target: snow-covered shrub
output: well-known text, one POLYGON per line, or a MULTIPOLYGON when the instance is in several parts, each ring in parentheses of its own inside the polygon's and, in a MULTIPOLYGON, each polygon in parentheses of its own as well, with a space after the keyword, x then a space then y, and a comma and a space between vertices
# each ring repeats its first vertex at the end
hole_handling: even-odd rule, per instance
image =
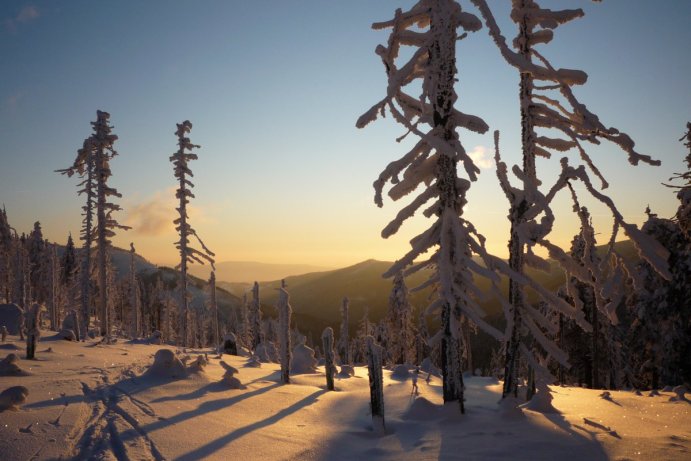
POLYGON ((233 367, 229 365, 223 361, 220 361, 220 365, 224 368, 225 372, 221 382, 227 386, 232 389, 244 389, 245 387, 235 375, 240 372, 233 367))
POLYGON ((0 394, 0 412, 7 410, 17 410, 19 405, 24 403, 30 391, 24 386, 14 386, 3 390, 0 394))
POLYGON ((9 353, 5 358, 0 361, 0 376, 22 376, 30 374, 19 367, 20 358, 14 353, 9 353))
POLYGON ((155 354, 153 363, 149 368, 146 373, 151 376, 166 378, 183 378, 187 375, 185 366, 172 350, 168 349, 159 349, 155 354))
POLYGON ((316 373, 317 360, 315 358, 315 354, 314 350, 307 346, 303 341, 302 343, 293 348, 290 373, 295 374, 316 373))

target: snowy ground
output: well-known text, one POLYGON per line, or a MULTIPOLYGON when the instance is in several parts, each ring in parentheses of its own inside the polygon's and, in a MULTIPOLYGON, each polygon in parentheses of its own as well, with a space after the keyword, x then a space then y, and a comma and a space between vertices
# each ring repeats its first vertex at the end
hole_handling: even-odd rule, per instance
MULTIPOLYGON (((326 392, 324 374, 292 376, 293 385, 278 385, 278 365, 265 364, 260 368, 244 367, 246 358, 224 356, 224 360, 239 370, 237 376, 247 389, 230 389, 220 381, 224 371, 211 353, 211 362, 203 372, 181 380, 164 379, 144 374, 160 346, 123 343, 107 346, 46 339, 37 347, 37 361, 20 360, 20 365, 30 376, 0 377, 0 391, 17 384, 29 388, 28 400, 17 409, 0 412, 0 458, 4 460, 83 459, 123 459, 186 460, 209 459, 270 460, 556 460, 691 460, 691 403, 669 401, 673 394, 664 392, 659 397, 637 396, 631 392, 612 392, 611 402, 600 397, 600 391, 555 387, 553 405, 562 413, 544 414, 526 410, 517 415, 503 416, 497 406, 501 384, 490 378, 467 379, 466 415, 457 414, 457 409, 441 407, 440 380, 434 377, 429 384, 420 378, 420 396, 411 397, 411 382, 391 379, 391 372, 384 371, 387 435, 374 435, 368 408, 369 389, 366 369, 356 368, 356 377, 336 380, 337 392, 326 392)), ((0 359, 17 347, 17 355, 24 358, 24 345, 12 336, 8 344, 0 345, 0 359)))

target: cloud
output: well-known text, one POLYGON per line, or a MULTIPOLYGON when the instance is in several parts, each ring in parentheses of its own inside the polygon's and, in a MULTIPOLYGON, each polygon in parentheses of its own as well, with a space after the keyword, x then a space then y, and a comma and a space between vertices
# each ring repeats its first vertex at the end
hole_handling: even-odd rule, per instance
POLYGON ((16 32, 19 25, 28 23, 35 20, 40 16, 40 12, 38 8, 32 5, 27 5, 22 8, 17 14, 16 16, 10 19, 6 19, 4 22, 6 28, 9 32, 14 33, 16 32))
POLYGON ((482 145, 478 145, 473 148, 468 154, 475 164, 475 165, 481 169, 489 169, 494 167, 494 161, 492 157, 492 151, 488 148, 482 145))
MULTIPOLYGON (((180 216, 176 209, 179 204, 175 196, 175 186, 165 190, 156 192, 152 197, 138 203, 129 203, 123 206, 126 213, 125 224, 132 227, 132 232, 144 236, 153 237, 175 233, 175 226, 172 222, 180 216)), ((186 205, 189 221, 193 227, 214 222, 202 209, 190 203, 186 205)))
POLYGON ((146 236, 159 236, 168 233, 174 232, 174 226, 173 222, 176 217, 174 190, 156 192, 153 196, 143 202, 139 203, 128 204, 125 209, 126 213, 125 224, 132 227, 134 233, 146 236))

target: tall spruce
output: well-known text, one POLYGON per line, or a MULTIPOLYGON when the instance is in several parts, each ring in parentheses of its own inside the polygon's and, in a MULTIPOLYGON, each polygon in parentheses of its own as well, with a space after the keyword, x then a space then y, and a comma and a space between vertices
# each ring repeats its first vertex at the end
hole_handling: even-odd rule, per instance
MULTIPOLYGON (((514 166, 512 170, 522 184, 516 188, 509 183, 506 165, 500 161, 498 147, 496 157, 498 179, 510 204, 509 264, 516 275, 510 280, 508 323, 510 334, 506 347, 503 397, 517 394, 519 350, 534 366, 539 366, 539 358, 526 349, 522 336, 525 330, 559 362, 566 364, 567 355, 546 338, 545 332, 554 329, 525 302, 524 285, 520 281, 527 266, 545 269, 548 263, 533 253, 533 246, 539 244, 548 250, 551 257, 561 263, 569 277, 575 277, 599 291, 606 270, 594 264, 582 267, 560 248, 550 242, 547 237, 552 228, 554 216, 549 206, 554 196, 572 181, 580 181, 590 195, 610 209, 614 223, 605 260, 615 253, 613 244, 620 228, 633 240, 642 255, 667 278, 664 249, 656 245, 633 225, 626 222, 611 200, 592 185, 588 170, 600 180, 602 188, 607 188, 607 182, 586 151, 585 143, 599 144, 603 140, 611 142, 627 153, 629 162, 634 165, 642 161, 655 166, 660 163, 635 151, 634 143, 628 135, 614 128, 608 128, 574 96, 571 86, 585 84, 588 75, 579 70, 556 69, 534 46, 551 42, 556 27, 584 15, 581 9, 557 11, 541 8, 535 0, 512 0, 511 19, 518 25, 518 34, 513 42, 514 50, 508 46, 485 0, 471 0, 482 14, 490 34, 505 60, 520 73, 519 95, 522 142, 522 167, 514 166), (561 153, 575 151, 585 165, 571 166, 567 158, 561 159, 561 174, 546 194, 540 193, 535 161, 537 156, 549 158, 554 152, 561 153), (549 130, 543 135, 538 134, 537 129, 549 130), (552 137, 555 131, 560 137, 552 137)), ((589 330, 590 326, 576 313, 583 330, 589 330)), ((605 303, 603 299, 598 308, 611 317, 612 312, 605 312, 605 303)), ((499 135, 495 133, 495 145, 499 135)), ((574 316, 568 310, 564 314, 574 316)))
POLYGON ((291 343, 290 326, 292 311, 289 301, 289 295, 286 287, 285 280, 282 280, 278 298, 277 307, 279 318, 279 326, 278 331, 280 360, 281 372, 281 382, 284 384, 290 384, 291 348, 291 343))
POLYGON ((12 287, 12 265, 11 267, 13 240, 12 234, 17 232, 9 225, 9 223, 4 205, 0 213, 0 299, 4 299, 5 302, 9 303, 11 299, 12 287))
POLYGON ((349 333, 349 307, 350 303, 348 298, 345 296, 342 300, 340 312, 341 312, 341 322, 339 344, 339 353, 342 365, 346 365, 351 363, 349 333))
POLYGON ((388 351, 394 364, 413 364, 415 361, 415 334, 412 321, 413 311, 409 299, 409 293, 404 278, 403 273, 399 272, 394 277, 392 289, 388 301, 388 323, 390 331, 389 336, 391 339, 388 349, 388 351))
POLYGON ((250 346, 253 352, 256 352, 258 346, 262 340, 262 329, 261 324, 262 320, 259 296, 259 284, 255 280, 252 290, 252 300, 249 313, 249 322, 251 335, 249 347, 250 346))
POLYGON ((141 336, 142 332, 141 323, 142 325, 141 314, 141 305, 139 287, 139 283, 137 275, 135 260, 136 250, 132 241, 130 244, 130 256, 129 279, 128 289, 129 291, 129 303, 130 311, 129 315, 130 331, 130 336, 133 338, 137 338, 141 336))
MULTIPOLYGON (((487 296, 478 290, 474 276, 486 277, 490 282, 492 296, 500 297, 498 272, 509 276, 511 270, 505 262, 487 253, 483 238, 463 215, 471 182, 476 181, 479 169, 462 146, 458 131, 462 128, 480 133, 488 131, 488 125, 478 117, 462 113, 456 107, 457 97, 454 86, 457 80, 456 45, 466 34, 458 36, 457 28, 475 32, 481 28, 479 18, 463 11, 457 2, 449 0, 422 0, 405 13, 398 9, 393 20, 374 24, 374 29, 393 28, 387 46, 379 45, 375 52, 382 58, 388 77, 387 96, 359 118, 355 126, 363 127, 388 110, 408 132, 420 138, 412 149, 398 160, 390 163, 375 182, 375 203, 382 207, 382 190, 390 182, 389 197, 398 200, 422 186, 422 192, 398 213, 396 217, 381 233, 385 238, 397 232, 403 222, 419 210, 428 218, 435 217, 435 222, 428 230, 411 240, 412 250, 393 265, 384 275, 390 277, 403 270, 406 276, 432 264, 436 269, 434 274, 423 286, 437 286, 437 298, 426 310, 439 315, 441 332, 436 336, 441 345, 444 402, 456 402, 463 412, 463 387, 461 369, 461 315, 464 314, 482 329, 498 340, 504 340, 504 334, 483 320, 485 313, 478 302, 487 296), (405 92, 405 87, 417 79, 422 79, 422 94, 417 99, 405 92), (413 45, 412 57, 402 65, 397 64, 401 45, 413 45), (457 165, 460 161, 468 179, 458 177, 457 165), (431 258, 416 262, 427 250, 434 250, 431 258), (478 256, 482 264, 472 258, 478 256)), ((544 289, 532 281, 521 277, 520 281, 550 296, 544 289)))
POLYGON ((217 352, 220 351, 219 322, 218 307, 216 287, 216 280, 215 271, 211 270, 208 286, 209 292, 209 306, 212 317, 211 325, 214 348, 217 352))
POLYGON ((196 262, 200 264, 209 263, 214 267, 214 253, 208 249, 188 222, 189 218, 187 210, 187 206, 194 195, 191 190, 194 186, 190 179, 193 175, 188 165, 188 161, 195 160, 199 157, 191 151, 201 146, 192 144, 187 136, 192 128, 192 123, 186 120, 178 125, 175 133, 178 138, 178 151, 169 158, 174 167, 174 174, 178 181, 178 188, 175 193, 179 203, 177 210, 180 216, 174 222, 180 239, 174 243, 180 254, 180 263, 176 268, 180 270, 179 291, 178 342, 183 346, 188 346, 190 332, 188 327, 189 315, 189 300, 187 264, 196 262), (190 237, 195 237, 202 248, 201 251, 190 246, 190 237))

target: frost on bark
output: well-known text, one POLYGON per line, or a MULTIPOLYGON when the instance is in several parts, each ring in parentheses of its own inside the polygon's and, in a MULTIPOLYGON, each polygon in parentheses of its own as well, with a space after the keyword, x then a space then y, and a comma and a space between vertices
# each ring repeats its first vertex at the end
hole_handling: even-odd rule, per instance
POLYGON ((342 365, 347 365, 351 363, 349 334, 349 299, 345 296, 342 300, 341 309, 341 322, 339 344, 339 353, 342 365))
POLYGON ((385 421, 382 366, 382 347, 377 344, 372 336, 368 336, 366 340, 370 390, 370 406, 374 431, 381 436, 385 433, 385 421))
POLYGON ((259 284, 255 280, 252 290, 252 302, 250 307, 249 318, 251 338, 250 346, 252 351, 256 351, 257 347, 261 342, 262 331, 261 330, 261 314, 259 296, 259 284))
POLYGON ((324 352, 326 381, 327 383, 327 390, 334 391, 334 375, 336 371, 335 363, 334 342, 334 335, 332 327, 327 327, 322 334, 322 340, 324 352))
POLYGON ((180 239, 174 243, 180 254, 180 264, 175 268, 180 270, 179 292, 178 341, 180 345, 187 346, 190 340, 191 331, 188 326, 189 318, 189 302, 187 264, 196 262, 203 265, 207 261, 214 269, 214 253, 208 249, 188 222, 187 206, 194 195, 191 190, 195 185, 188 179, 194 175, 188 165, 189 161, 199 158, 191 150, 200 147, 191 143, 187 135, 192 130, 192 123, 186 120, 177 125, 176 134, 178 138, 178 151, 171 156, 169 160, 173 163, 175 176, 179 182, 176 194, 179 204, 177 209, 179 216, 174 222, 180 239), (201 251, 190 246, 190 237, 194 237, 202 248, 201 251))
MULTIPOLYGON (((630 164, 636 165, 641 162, 659 166, 659 162, 636 152, 633 140, 626 134, 614 128, 608 128, 574 96, 572 86, 586 83, 587 74, 580 70, 556 69, 534 46, 551 42, 556 27, 584 15, 581 9, 556 11, 541 8, 535 0, 514 0, 510 18, 518 25, 518 34, 511 47, 506 42, 485 0, 471 0, 483 16, 489 32, 505 60, 520 72, 519 96, 521 116, 522 150, 522 167, 516 165, 511 169, 522 185, 515 187, 509 182, 506 164, 500 161, 498 150, 496 156, 497 172, 502 188, 510 203, 509 219, 511 223, 509 262, 512 270, 522 278, 525 266, 547 268, 547 262, 533 254, 533 247, 538 244, 546 248, 550 256, 561 264, 567 273, 567 278, 575 277, 584 283, 593 284, 597 292, 605 269, 600 267, 576 268, 577 264, 562 250, 547 240, 555 217, 549 207, 554 196, 571 182, 581 182, 593 198, 609 208, 613 216, 613 230, 609 240, 608 254, 602 259, 607 262, 615 252, 613 244, 620 228, 633 241, 643 258, 651 262, 663 276, 669 276, 664 249, 656 245, 635 226, 626 222, 609 198, 598 191, 590 180, 590 173, 598 178, 603 189, 609 185, 586 151, 587 143, 598 144, 603 140, 610 141, 626 152, 630 164), (560 153, 575 152, 584 164, 572 167, 566 157, 561 160, 561 174, 544 195, 538 188, 541 183, 537 176, 535 162, 536 156, 550 158, 553 153, 560 153)), ((504 397, 517 392, 517 367, 519 353, 527 353, 522 340, 522 332, 527 331, 544 347, 559 351, 537 330, 548 326, 529 311, 533 308, 525 303, 524 285, 515 279, 510 279, 508 325, 511 333, 506 346, 504 397)), ((566 359, 565 354, 551 355, 560 362, 566 359)), ((605 303, 599 303, 598 308, 605 312, 605 303)), ((583 326, 586 331, 590 328, 584 322, 583 326)), ((529 360, 537 363, 536 356, 529 360)))
MULTIPOLYGON (((457 28, 475 32, 481 28, 479 18, 462 11, 458 3, 450 0, 422 0, 405 13, 398 9, 393 20, 372 25, 376 29, 393 28, 387 46, 379 45, 376 52, 382 59, 388 76, 387 96, 359 118, 356 126, 363 127, 387 111, 410 133, 419 138, 413 148, 400 159, 390 163, 375 182, 375 203, 382 207, 382 191, 389 182, 392 186, 387 193, 395 201, 421 187, 422 191, 396 217, 381 233, 385 238, 397 232, 403 222, 421 209, 424 216, 436 219, 431 228, 411 240, 412 250, 393 265, 384 275, 390 277, 402 270, 406 276, 430 265, 437 267, 434 275, 420 287, 437 286, 437 298, 427 309, 427 313, 440 315, 441 331, 434 337, 434 343, 442 345, 443 396, 445 402, 457 401, 462 408, 462 389, 459 355, 462 314, 483 330, 498 340, 504 340, 504 334, 487 323, 480 303, 488 297, 477 288, 474 280, 476 276, 488 278, 491 286, 491 295, 501 299, 499 288, 500 274, 510 275, 511 271, 506 263, 486 251, 483 238, 471 223, 462 217, 468 190, 480 171, 461 144, 458 131, 462 128, 484 134, 489 127, 481 118, 463 113, 456 108, 457 97, 454 87, 456 80, 456 42, 467 35, 457 36, 457 28), (397 60, 400 47, 405 45, 414 47, 412 57, 399 67, 397 60), (408 95, 405 87, 417 79, 422 79, 422 94, 418 98, 408 95), (458 177, 456 166, 460 163, 468 179, 458 177), (429 250, 433 250, 432 256, 426 260, 415 262, 429 250)), ((522 276, 521 282, 541 291, 546 290, 522 276)))
POLYGON ((282 280, 278 299, 277 307, 279 318, 279 333, 278 331, 280 361, 281 367, 281 382, 288 385, 290 382, 291 346, 290 327, 291 316, 292 314, 292 309, 289 303, 289 295, 286 287, 285 280, 282 280))

